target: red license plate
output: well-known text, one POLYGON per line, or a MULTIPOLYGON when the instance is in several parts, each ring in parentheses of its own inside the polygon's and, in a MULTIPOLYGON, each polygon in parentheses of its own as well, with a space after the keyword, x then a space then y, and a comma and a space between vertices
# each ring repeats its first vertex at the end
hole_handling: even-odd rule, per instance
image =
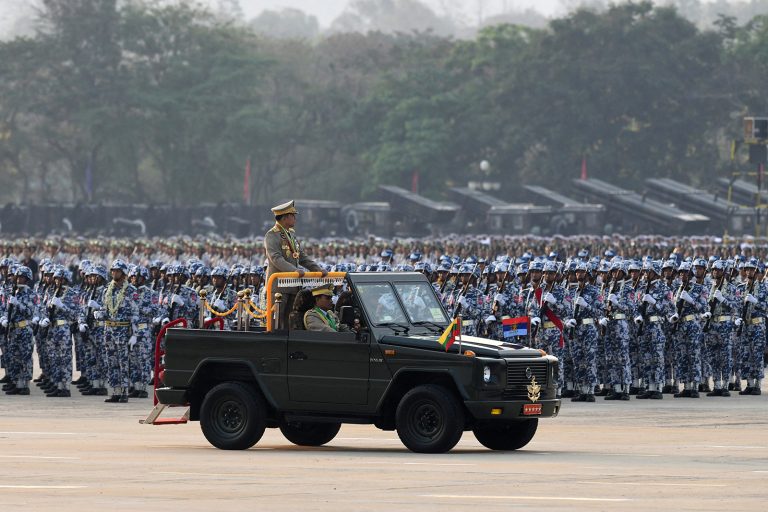
POLYGON ((530 415, 541 415, 542 411, 542 404, 523 404, 523 415, 529 416, 530 415))

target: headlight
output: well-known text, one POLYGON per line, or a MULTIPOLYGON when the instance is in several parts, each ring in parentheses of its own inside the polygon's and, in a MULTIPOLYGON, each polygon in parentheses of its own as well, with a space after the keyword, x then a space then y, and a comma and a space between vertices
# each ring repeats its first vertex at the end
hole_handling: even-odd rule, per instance
POLYGON ((488 384, 491 380, 492 376, 492 374, 490 366, 484 366, 483 371, 483 381, 488 384))

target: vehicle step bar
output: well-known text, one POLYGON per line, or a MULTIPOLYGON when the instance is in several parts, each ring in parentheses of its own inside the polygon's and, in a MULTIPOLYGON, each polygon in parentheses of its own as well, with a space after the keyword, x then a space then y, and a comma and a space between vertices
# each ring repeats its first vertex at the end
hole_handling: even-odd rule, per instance
POLYGON ((165 404, 160 404, 158 403, 149 414, 147 418, 139 421, 140 424, 164 425, 186 424, 189 420, 190 412, 190 408, 188 407, 185 413, 179 418, 160 418, 161 413, 169 406, 165 404))

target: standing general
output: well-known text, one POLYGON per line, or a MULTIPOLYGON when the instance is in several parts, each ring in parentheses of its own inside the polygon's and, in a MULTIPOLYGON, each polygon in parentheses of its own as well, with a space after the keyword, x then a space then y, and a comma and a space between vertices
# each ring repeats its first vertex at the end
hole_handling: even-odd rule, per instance
MULTIPOLYGON (((271 209, 275 217, 276 223, 264 236, 264 247, 268 263, 267 267, 266 280, 275 272, 298 272, 300 278, 307 271, 322 272, 324 277, 327 273, 317 263, 306 255, 301 244, 296 237, 294 229, 296 222, 297 211, 293 200, 286 203, 276 206, 271 209)), ((287 328, 288 313, 292 310, 294 300, 298 291, 298 287, 288 287, 284 288, 276 287, 272 293, 281 293, 283 297, 280 314, 279 328, 287 328)))

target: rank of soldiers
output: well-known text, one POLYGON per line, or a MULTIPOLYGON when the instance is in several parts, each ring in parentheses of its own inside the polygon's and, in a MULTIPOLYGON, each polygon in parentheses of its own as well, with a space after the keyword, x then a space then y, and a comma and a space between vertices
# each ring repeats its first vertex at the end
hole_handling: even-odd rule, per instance
MULTIPOLYGON (((555 252, 538 258, 529 253, 489 259, 432 255, 429 262, 419 251, 400 255, 389 249, 363 256, 364 263, 332 262, 332 254, 316 264, 324 271, 357 272, 416 271, 426 275, 449 314, 462 317, 462 336, 480 336, 536 347, 560 359, 558 381, 561 396, 592 403, 601 395, 607 400, 662 399, 666 393, 681 397, 745 395, 759 395, 764 374, 765 324, 768 289, 764 264, 754 257, 681 259, 675 252, 668 260, 623 260, 612 251, 591 258, 585 249, 563 262, 555 252)), ((227 264, 239 257, 213 259, 203 251, 179 264, 176 252, 159 261, 132 254, 96 252, 89 258, 40 260, 39 277, 22 261, 9 257, 0 260, 0 362, 5 372, 3 391, 10 395, 28 395, 33 375, 33 355, 36 351, 42 373, 35 381, 51 397, 69 397, 71 383, 84 395, 104 396, 107 402, 125 403, 129 397, 146 398, 154 364, 155 335, 171 319, 184 318, 192 328, 215 313, 202 312, 201 292, 211 312, 224 313, 233 309, 240 291, 246 289, 264 305, 265 265, 227 264), (71 381, 74 367, 80 374, 78 381, 71 381)), ((318 325, 336 326, 333 309, 340 290, 313 290, 313 295, 329 295, 326 307, 314 310, 318 325)), ((225 316, 225 328, 232 328, 233 319, 225 316)), ((298 241, 287 248, 298 253, 298 241)))

